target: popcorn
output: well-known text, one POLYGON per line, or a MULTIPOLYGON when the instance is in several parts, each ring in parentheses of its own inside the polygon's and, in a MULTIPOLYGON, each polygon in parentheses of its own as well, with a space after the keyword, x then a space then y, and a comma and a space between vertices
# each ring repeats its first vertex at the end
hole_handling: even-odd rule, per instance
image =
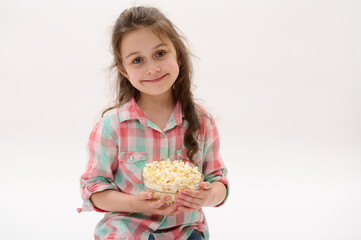
POLYGON ((169 160, 161 161, 157 162, 147 163, 142 175, 143 181, 145 188, 153 193, 153 198, 159 199, 166 195, 168 195, 172 198, 165 204, 169 205, 174 203, 177 192, 178 193, 185 189, 189 189, 194 190, 199 189, 199 185, 203 180, 202 174, 198 171, 198 167, 191 167, 189 163, 185 163, 180 160, 176 160, 172 162, 168 159, 169 160))

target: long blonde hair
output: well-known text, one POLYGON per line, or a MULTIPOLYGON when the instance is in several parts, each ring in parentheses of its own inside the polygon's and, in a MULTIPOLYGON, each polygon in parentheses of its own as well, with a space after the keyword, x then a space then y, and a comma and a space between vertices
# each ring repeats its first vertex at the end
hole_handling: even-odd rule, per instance
MULTIPOLYGON (((123 11, 115 22, 112 33, 112 52, 115 60, 110 68, 115 69, 122 68, 121 46, 122 40, 125 35, 140 28, 145 27, 151 29, 159 38, 167 37, 172 43, 175 48, 179 65, 179 75, 173 86, 173 94, 176 99, 180 101, 188 126, 183 140, 185 145, 188 149, 187 155, 191 161, 199 149, 197 138, 197 134, 200 128, 199 113, 194 102, 191 90, 192 68, 189 51, 182 40, 184 38, 170 20, 156 8, 152 7, 133 7, 123 11)), ((103 112, 102 117, 109 110, 118 107, 133 98, 137 99, 139 96, 139 91, 131 85, 131 83, 117 70, 117 75, 115 88, 116 94, 116 98, 113 106, 108 108, 103 112)))

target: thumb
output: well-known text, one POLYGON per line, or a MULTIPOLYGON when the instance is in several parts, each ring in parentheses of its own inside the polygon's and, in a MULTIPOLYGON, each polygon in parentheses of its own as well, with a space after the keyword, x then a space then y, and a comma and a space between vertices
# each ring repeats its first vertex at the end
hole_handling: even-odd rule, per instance
POLYGON ((138 192, 140 193, 136 194, 136 199, 139 200, 148 200, 152 198, 152 193, 150 192, 138 192))
POLYGON ((212 184, 208 182, 202 182, 201 185, 202 189, 207 190, 211 189, 212 188, 212 184))

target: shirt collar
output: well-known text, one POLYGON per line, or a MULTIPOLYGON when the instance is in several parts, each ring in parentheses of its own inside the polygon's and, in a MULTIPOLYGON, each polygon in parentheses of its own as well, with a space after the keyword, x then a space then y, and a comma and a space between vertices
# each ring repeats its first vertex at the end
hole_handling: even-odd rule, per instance
POLYGON ((172 128, 177 125, 179 125, 181 124, 184 117, 180 101, 178 99, 176 103, 176 104, 172 113, 164 130, 165 131, 172 128))
MULTIPOLYGON (((141 108, 139 107, 134 98, 132 98, 132 99, 120 107, 119 112, 119 118, 120 122, 131 120, 138 119, 142 125, 146 126, 150 126, 147 118, 145 114, 141 108)), ((169 129, 175 126, 175 125, 179 125, 181 124, 184 117, 180 101, 177 100, 176 104, 165 129, 163 130, 169 129)))

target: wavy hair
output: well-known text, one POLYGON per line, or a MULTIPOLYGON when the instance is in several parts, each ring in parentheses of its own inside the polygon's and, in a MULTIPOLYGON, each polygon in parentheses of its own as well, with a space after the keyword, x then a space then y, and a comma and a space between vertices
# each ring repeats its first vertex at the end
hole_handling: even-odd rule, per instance
MULTIPOLYGON (((188 148, 187 156, 193 163, 193 158, 199 149, 197 137, 200 127, 200 110, 196 107, 191 90, 192 66, 190 58, 191 54, 183 42, 184 37, 178 32, 180 32, 170 20, 156 8, 152 7, 133 7, 123 11, 118 18, 115 23, 112 30, 112 51, 114 59, 111 69, 123 68, 121 53, 121 47, 122 39, 129 33, 143 27, 150 28, 159 38, 167 37, 172 43, 175 48, 178 60, 179 68, 179 74, 173 86, 173 94, 176 99, 180 101, 185 118, 188 124, 184 137, 183 142, 186 148, 188 148)), ((108 108, 103 112, 102 117, 109 110, 118 107, 133 98, 139 99, 139 91, 131 85, 130 81, 117 71, 115 90, 116 99, 113 106, 108 108)))

